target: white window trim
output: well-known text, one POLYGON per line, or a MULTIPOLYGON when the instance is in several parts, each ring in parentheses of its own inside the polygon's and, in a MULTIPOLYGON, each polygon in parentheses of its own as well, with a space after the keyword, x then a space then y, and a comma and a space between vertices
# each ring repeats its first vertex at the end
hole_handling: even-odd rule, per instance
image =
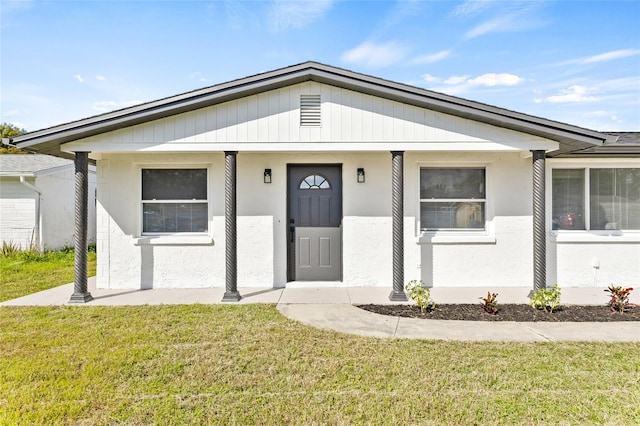
POLYGON ((131 239, 132 244, 139 246, 146 245, 209 245, 213 244, 213 238, 208 235, 193 235, 171 234, 169 235, 152 235, 139 237, 135 237, 131 239))
POLYGON ((585 227, 590 226, 590 209, 586 207, 589 202, 589 169, 622 168, 640 168, 640 161, 634 158, 614 159, 570 159, 547 159, 545 176, 546 194, 546 226, 550 241, 559 243, 640 243, 640 230, 552 230, 552 175, 553 169, 576 169, 585 170, 585 204, 584 208, 585 216, 585 227))
MULTIPOLYGON (((142 162, 134 164, 136 176, 136 210, 137 224, 136 235, 131 240, 134 245, 190 245, 213 244, 212 227, 212 186, 211 182, 212 170, 212 163, 181 163, 169 162, 165 163, 155 162, 142 162), (207 231, 195 233, 143 233, 143 223, 142 174, 143 169, 207 169, 207 200, 198 202, 206 202, 208 206, 207 211, 207 231)), ((163 201, 161 200, 157 202, 174 202, 171 200, 163 201)))
POLYGON ((491 162, 484 161, 480 162, 454 162, 445 161, 441 162, 418 162, 416 165, 416 187, 415 191, 416 209, 416 244, 496 244, 495 230, 493 222, 494 213, 494 203, 492 195, 492 166, 491 162), (485 225, 484 229, 478 230, 450 230, 422 231, 420 213, 421 209, 420 186, 420 168, 485 168, 485 198, 476 200, 485 202, 485 225))

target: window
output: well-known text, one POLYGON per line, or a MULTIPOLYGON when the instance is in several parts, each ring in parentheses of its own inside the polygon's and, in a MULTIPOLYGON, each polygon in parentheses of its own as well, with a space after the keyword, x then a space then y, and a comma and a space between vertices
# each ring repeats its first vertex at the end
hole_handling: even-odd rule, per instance
POLYGON ((420 168, 420 224, 421 231, 455 230, 485 230, 485 216, 486 194, 485 190, 486 172, 485 168, 420 168))
POLYGON ((554 169, 552 173, 552 185, 553 229, 585 229, 584 220, 584 190, 585 184, 584 169, 554 169))
POLYGON ((640 230, 640 168, 586 168, 582 169, 552 169, 552 230, 640 230))
POLYGON ((320 175, 309 175, 302 180, 298 188, 303 190, 307 189, 331 189, 331 185, 327 179, 320 175))
POLYGON ((147 234, 176 233, 201 233, 208 232, 207 169, 201 168, 191 169, 142 169, 142 233, 147 234))

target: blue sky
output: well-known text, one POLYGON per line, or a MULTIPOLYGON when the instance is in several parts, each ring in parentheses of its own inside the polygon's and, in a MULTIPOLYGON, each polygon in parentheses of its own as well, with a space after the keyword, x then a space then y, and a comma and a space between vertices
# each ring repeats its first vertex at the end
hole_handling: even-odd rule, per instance
POLYGON ((640 1, 506 1, 484 0, 450 1, 174 1, 1 1, 1 78, 0 119, 31 131, 310 60, 596 130, 640 131, 640 1))

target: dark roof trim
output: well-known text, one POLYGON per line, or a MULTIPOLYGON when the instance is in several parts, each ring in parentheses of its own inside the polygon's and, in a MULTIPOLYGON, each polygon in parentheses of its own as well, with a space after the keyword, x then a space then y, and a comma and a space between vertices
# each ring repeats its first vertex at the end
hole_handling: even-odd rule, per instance
POLYGON ((60 145, 67 142, 182 113, 307 81, 313 81, 377 96, 461 117, 484 122, 489 124, 554 140, 560 143, 561 149, 551 155, 580 150, 615 141, 618 137, 570 125, 451 96, 314 62, 300 64, 236 80, 127 108, 28 133, 13 138, 11 143, 19 147, 60 155, 60 145))

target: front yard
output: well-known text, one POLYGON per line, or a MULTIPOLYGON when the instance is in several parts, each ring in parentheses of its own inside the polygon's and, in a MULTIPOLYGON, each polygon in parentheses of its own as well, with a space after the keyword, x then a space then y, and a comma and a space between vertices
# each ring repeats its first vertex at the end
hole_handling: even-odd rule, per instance
MULTIPOLYGON (((0 255, 0 302, 16 298, 64 284, 73 282, 74 271, 74 254, 72 250, 40 253, 30 251, 22 252, 15 252, 8 255, 0 255)), ((96 252, 91 250, 88 254, 88 276, 95 276, 96 264, 96 252)))
POLYGON ((640 424, 640 344, 570 343, 521 344, 513 343, 465 343, 364 338, 311 328, 284 318, 272 305, 188 305, 178 306, 96 307, 2 307, 0 315, 0 424, 32 423, 41 424, 511 424, 640 424))
MULTIPOLYGON (((312 328, 285 318, 272 305, 175 305, 169 306, 101 307, 77 306, 41 307, 0 307, 0 425, 29 424, 487 424, 640 424, 640 343, 476 343, 366 338, 312 328)), ((45 267, 49 260, 29 268, 2 260, 1 296, 5 299, 73 280, 69 276, 52 270, 69 269, 64 260, 57 268, 45 267), (22 266, 23 273, 5 271, 22 266)))

